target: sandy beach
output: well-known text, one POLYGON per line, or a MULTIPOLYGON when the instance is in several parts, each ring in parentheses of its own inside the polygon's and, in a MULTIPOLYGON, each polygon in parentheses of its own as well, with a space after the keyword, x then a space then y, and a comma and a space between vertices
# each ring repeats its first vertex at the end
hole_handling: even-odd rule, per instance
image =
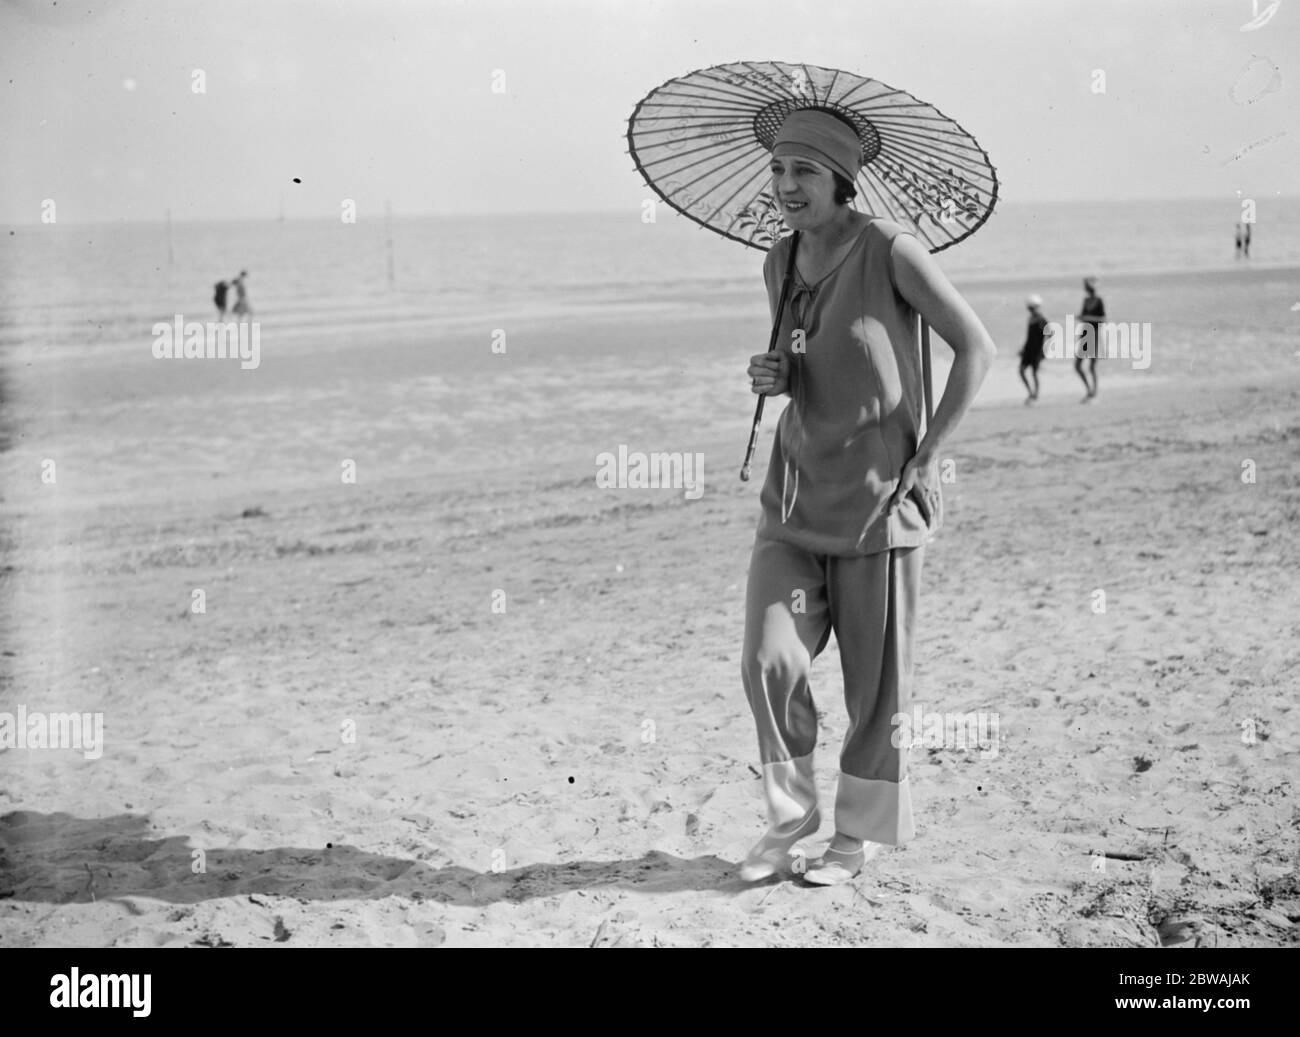
MULTIPOLYGON (((1075 283, 978 285, 967 293, 999 341, 996 369, 952 445, 945 528, 926 552, 915 700, 929 710, 998 715, 997 751, 914 748, 911 757, 918 839, 880 855, 855 883, 830 889, 736 880, 734 865, 763 830, 755 736, 739 677, 745 574, 776 412, 765 423, 752 484, 736 479, 752 407, 743 363, 767 339, 761 302, 513 326, 506 355, 490 352, 492 320, 436 341, 390 329, 363 341, 276 339, 272 322, 256 379, 221 364, 153 361, 147 350, 10 368, 11 449, 4 454, 4 642, 0 710, 103 712, 103 752, 11 750, 0 753, 0 944, 7 946, 703 946, 1268 946, 1300 944, 1300 846, 1294 802, 1300 631, 1300 373, 1293 340, 1250 332, 1254 312, 1282 313, 1296 300, 1293 271, 1218 280, 1148 276, 1106 286, 1159 335, 1150 371, 1104 361, 1099 400, 1087 406, 1066 363, 1046 364, 1043 400, 1025 408, 1014 372, 1023 292, 1040 289, 1057 312, 1075 301, 1075 283), (622 446, 703 454, 704 490, 597 488, 596 455, 622 446), (41 482, 42 460, 58 462, 57 482, 41 482)), ((845 717, 835 641, 814 665, 813 689, 824 721, 817 757, 823 804, 830 802, 845 717)))

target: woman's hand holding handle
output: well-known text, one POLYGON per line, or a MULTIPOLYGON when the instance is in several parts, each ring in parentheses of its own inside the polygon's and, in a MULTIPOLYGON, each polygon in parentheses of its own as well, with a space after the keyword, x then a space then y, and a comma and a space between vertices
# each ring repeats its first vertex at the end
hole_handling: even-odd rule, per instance
POLYGON ((759 354, 752 357, 747 372, 751 380, 751 391, 756 394, 771 396, 787 393, 789 388, 789 357, 785 352, 779 350, 769 353, 759 354))

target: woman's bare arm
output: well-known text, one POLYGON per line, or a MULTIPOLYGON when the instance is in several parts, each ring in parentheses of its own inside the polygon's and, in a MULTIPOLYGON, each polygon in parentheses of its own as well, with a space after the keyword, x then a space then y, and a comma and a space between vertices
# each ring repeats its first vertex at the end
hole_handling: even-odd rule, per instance
POLYGON ((909 234, 896 237, 892 251, 894 277, 898 292, 949 345, 954 353, 953 365, 943 394, 916 455, 905 467, 891 507, 901 501, 913 487, 919 474, 924 485, 937 490, 937 464, 942 446, 953 433, 974 400, 996 354, 996 347, 977 315, 951 284, 934 259, 915 236, 909 234))

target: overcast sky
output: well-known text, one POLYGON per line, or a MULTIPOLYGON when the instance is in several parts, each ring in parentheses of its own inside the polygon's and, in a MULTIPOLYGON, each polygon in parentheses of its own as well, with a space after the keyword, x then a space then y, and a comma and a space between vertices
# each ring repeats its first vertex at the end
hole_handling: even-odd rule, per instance
MULTIPOLYGON (((59 222, 160 218, 168 207, 176 220, 262 217, 337 218, 343 197, 372 212, 387 198, 403 214, 619 209, 638 206, 647 193, 625 152, 626 122, 639 98, 663 81, 694 69, 736 60, 802 61, 872 76, 936 105, 977 137, 998 168, 1006 200, 1170 198, 1300 193, 1300 0, 1285 0, 1261 28, 1247 31, 1253 0, 743 0, 456 2, 445 0, 204 0, 0 0, 0 53, 7 82, 0 117, 0 223, 36 223, 43 198, 56 199, 59 222), (1105 93, 1092 91, 1095 69, 1105 73, 1105 93), (207 92, 194 93, 194 70, 202 70, 207 92), (492 92, 496 70, 504 73, 505 93, 492 92)), ((1263 22, 1274 0, 1255 0, 1263 22)))

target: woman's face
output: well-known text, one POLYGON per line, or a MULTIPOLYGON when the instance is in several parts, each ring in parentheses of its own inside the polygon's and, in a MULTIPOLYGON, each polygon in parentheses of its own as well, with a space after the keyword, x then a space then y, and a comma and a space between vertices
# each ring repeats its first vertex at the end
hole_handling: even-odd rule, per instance
POLYGON ((781 157, 773 157, 771 161, 772 191, 779 204, 786 223, 792 230, 812 230, 830 220, 840 208, 834 200, 835 186, 833 173, 828 167, 814 160, 798 156, 788 155, 781 157))

